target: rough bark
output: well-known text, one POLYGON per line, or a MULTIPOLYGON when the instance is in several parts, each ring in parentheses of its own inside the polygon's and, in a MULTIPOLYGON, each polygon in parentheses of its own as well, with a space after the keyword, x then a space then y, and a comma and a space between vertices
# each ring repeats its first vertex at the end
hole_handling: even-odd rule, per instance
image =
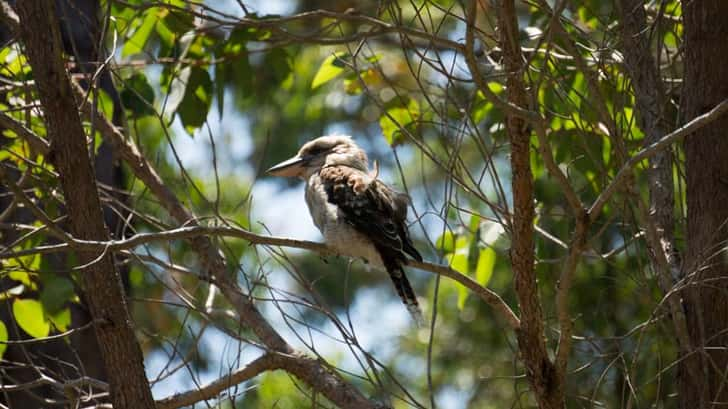
MULTIPOLYGON (((723 117, 698 131, 684 142, 687 192, 687 229, 684 268, 688 283, 684 292, 688 329, 694 352, 680 361, 679 384, 680 404, 682 408, 706 408, 728 404, 728 387, 724 373, 728 365, 728 330, 728 267, 723 248, 728 235, 727 223, 728 217, 728 118, 723 117), (688 372, 691 365, 700 368, 695 375, 688 372)), ((685 67, 681 105, 682 117, 687 121, 705 112, 728 96, 728 24, 728 2, 721 0, 683 2, 685 67)))
MULTIPOLYGON (((61 39, 53 1, 26 0, 19 3, 17 9, 20 19, 19 32, 35 77, 40 99, 44 109, 47 130, 51 144, 51 159, 59 174, 68 212, 70 229, 75 238, 106 240, 110 237, 105 225, 92 167, 87 153, 86 138, 76 106, 69 78, 63 63, 61 39)), ((88 306, 95 321, 94 328, 100 347, 101 357, 109 371, 112 402, 115 408, 154 408, 154 403, 145 375, 141 350, 135 338, 123 294, 122 284, 114 265, 112 253, 107 253, 100 257, 97 253, 79 252, 79 260, 85 267, 82 272, 84 290, 87 295, 88 306)))
MULTIPOLYGON (((1 381, 5 384, 30 382, 38 377, 34 367, 45 367, 63 379, 74 379, 84 375, 102 381, 107 379, 105 369, 100 357, 99 347, 93 329, 88 329, 76 332, 68 338, 26 345, 18 344, 9 346, 4 357, 9 361, 26 364, 12 367, 5 365, 6 373, 1 381), (64 363, 79 361, 74 367, 64 363)), ((93 72, 96 68, 86 63, 97 60, 100 31, 97 15, 99 8, 98 0, 56 0, 57 9, 60 13, 60 26, 65 54, 73 55, 78 70, 82 72, 93 72)), ((53 400, 64 399, 63 391, 47 384, 41 384, 36 387, 3 393, 0 397, 0 403, 10 407, 36 407, 40 398, 53 400)), ((98 150, 95 166, 97 180, 109 186, 122 187, 120 167, 116 165, 108 145, 104 144, 98 150)), ((69 278, 68 259, 64 253, 45 257, 44 262, 48 270, 69 278)), ((69 303, 65 305, 71 310, 72 328, 82 327, 92 319, 84 303, 69 303)), ((119 98, 108 71, 104 69, 100 78, 101 87, 111 96, 116 108, 119 104, 119 98)), ((32 223, 36 220, 28 209, 18 207, 13 210, 6 221, 32 223)), ((118 231, 123 224, 118 214, 105 206, 104 210, 106 223, 113 231, 118 231)), ((0 32, 0 43, 12 41, 18 24, 5 21, 0 32)), ((12 304, 8 302, 0 306, 0 319, 7 323, 13 322, 12 304)), ((31 338, 15 326, 11 326, 11 339, 17 340, 31 338)), ((7 245, 17 240, 17 235, 7 231, 2 236, 2 242, 7 245)), ((18 285, 15 281, 4 278, 0 280, 0 291, 18 285)), ((11 118, 4 114, 0 126, 12 128, 11 118)), ((43 144, 30 143, 34 150, 45 155, 43 144)), ((12 200, 10 195, 6 200, 0 200, 0 209, 6 209, 12 200)), ((48 237, 46 243, 58 243, 57 239, 48 237)), ((17 181, 17 174, 8 174, 13 182, 17 181)), ((85 294, 79 294, 81 301, 85 300, 85 294)), ((35 297, 39 296, 26 292, 26 296, 35 297)), ((120 272, 125 278, 124 266, 120 272)), ((0 193, 6 190, 0 186, 0 193)))
MULTIPOLYGON (((509 138, 511 150, 510 160, 512 173, 513 213, 511 224, 512 244, 510 257, 514 275, 514 283, 520 310, 521 325, 517 333, 519 351, 526 368, 526 373, 540 408, 545 409, 563 408, 564 404, 563 382, 556 375, 556 368, 548 356, 544 336, 543 313, 539 296, 535 270, 534 226, 533 221, 535 216, 533 176, 530 165, 530 130, 528 124, 523 118, 510 114, 506 118, 506 128, 509 138)), ((499 10, 500 40, 504 55, 504 65, 509 75, 507 79, 507 97, 509 103, 522 108, 528 107, 528 95, 523 82, 524 59, 518 41, 518 26, 514 1, 504 1, 499 10)))
MULTIPOLYGON (((649 158, 649 166, 647 170, 649 193, 649 209, 643 216, 646 222, 646 235, 652 267, 658 276, 658 282, 664 294, 669 297, 667 301, 676 338, 681 354, 688 354, 692 349, 687 330, 686 318, 679 294, 673 291, 676 282, 680 277, 680 259, 675 243, 674 231, 675 222, 674 211, 675 205, 671 146, 667 147, 649 158)), ((653 57, 650 42, 651 31, 647 24, 647 17, 643 0, 620 0, 618 3, 621 21, 620 26, 621 41, 618 47, 624 56, 624 64, 633 85, 640 127, 645 131, 644 146, 648 147, 667 135, 671 127, 667 120, 667 99, 657 63, 653 57)))
MULTIPOLYGON (((624 55, 625 67, 632 81, 639 115, 640 126, 645 132, 644 146, 647 146, 657 141, 669 132, 670 127, 666 117, 667 100, 657 64, 652 56, 649 39, 650 33, 643 0, 619 0, 621 37, 620 50, 624 55)), ((671 150, 668 148, 650 158, 647 174, 649 182, 650 196, 650 216, 657 230, 660 248, 652 251, 662 251, 671 269, 676 270, 678 265, 677 254, 674 243, 674 193, 671 156, 671 150)), ((676 271, 670 271, 672 275, 677 276, 676 271)))

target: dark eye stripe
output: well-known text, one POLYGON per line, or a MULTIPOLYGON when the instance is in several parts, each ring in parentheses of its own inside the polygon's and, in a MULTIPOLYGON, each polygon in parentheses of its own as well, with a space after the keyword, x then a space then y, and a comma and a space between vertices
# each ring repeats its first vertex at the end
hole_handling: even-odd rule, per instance
POLYGON ((316 146, 308 150, 307 154, 310 155, 317 155, 330 150, 332 148, 328 147, 316 146))

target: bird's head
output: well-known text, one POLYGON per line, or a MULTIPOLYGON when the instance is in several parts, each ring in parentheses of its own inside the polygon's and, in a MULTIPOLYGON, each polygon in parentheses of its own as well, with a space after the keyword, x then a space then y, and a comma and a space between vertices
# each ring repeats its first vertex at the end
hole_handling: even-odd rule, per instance
POLYGON ((366 154, 349 136, 323 136, 308 142, 304 144, 295 156, 276 165, 267 170, 267 173, 275 176, 307 178, 325 166, 348 166, 366 172, 368 171, 368 160, 366 154))

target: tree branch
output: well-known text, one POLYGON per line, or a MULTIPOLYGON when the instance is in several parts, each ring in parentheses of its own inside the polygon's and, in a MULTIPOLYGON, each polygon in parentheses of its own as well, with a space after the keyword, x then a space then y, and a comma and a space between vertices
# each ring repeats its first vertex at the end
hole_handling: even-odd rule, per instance
MULTIPOLYGON (((197 389, 177 394, 157 401, 157 409, 174 409, 184 406, 189 406, 201 401, 214 398, 230 387, 248 380, 266 371, 281 369, 295 376, 305 382, 309 379, 322 376, 328 381, 320 391, 327 397, 337 393, 340 388, 348 386, 338 377, 331 378, 327 376, 321 362, 308 356, 277 353, 271 351, 254 360, 246 366, 235 371, 197 389)), ((382 404, 376 404, 374 408, 384 408, 382 404)), ((343 405, 343 408, 356 407, 343 405)))
MULTIPOLYGON (((510 227, 512 235, 511 262, 514 274, 514 285, 521 313, 521 327, 517 333, 519 350, 526 369, 528 379, 540 409, 561 409, 564 405, 563 379, 559 378, 548 355, 544 338, 543 314, 534 267, 535 258, 534 237, 534 193, 533 178, 530 162, 530 130, 528 124, 522 117, 507 112, 506 119, 506 129, 510 143, 510 160, 512 176, 513 214, 510 227)), ((514 0, 503 0, 497 12, 498 26, 500 30, 499 42, 503 50, 504 64, 507 74, 506 91, 509 104, 526 108, 529 100, 524 81, 524 61, 519 42, 519 32, 514 0)), ((476 13, 477 7, 471 6, 471 13, 476 13)), ((470 14, 469 19, 474 20, 475 16, 470 14)))
POLYGON ((636 166, 643 160, 651 157, 676 142, 716 120, 722 115, 728 111, 728 99, 721 102, 704 114, 698 116, 686 124, 639 151, 628 160, 622 167, 609 185, 600 194, 589 209, 588 213, 591 221, 596 220, 603 207, 611 197, 626 180, 636 166))
MULTIPOLYGON (((203 226, 197 225, 159 232, 149 233, 140 233, 128 239, 102 241, 80 240, 68 236, 66 243, 41 246, 23 250, 0 252, 0 260, 13 258, 36 254, 46 254, 71 251, 82 251, 95 252, 99 254, 129 250, 141 245, 150 243, 184 239, 193 239, 201 237, 214 237, 218 236, 238 238, 246 240, 253 244, 297 248, 315 252, 324 256, 337 254, 333 249, 322 243, 279 237, 259 235, 241 228, 225 226, 203 226)), ((418 269, 447 277, 463 285, 492 307, 496 312, 512 329, 517 330, 520 325, 519 319, 512 310, 498 294, 474 281, 469 277, 447 266, 432 263, 409 260, 408 265, 418 269)))
POLYGON ((224 391, 232 386, 239 384, 252 378, 266 371, 279 369, 278 364, 273 354, 265 354, 254 360, 244 367, 236 370, 214 381, 193 390, 176 394, 156 401, 156 405, 157 409, 174 409, 185 406, 191 406, 200 401, 212 399, 219 395, 224 391))
POLYGON ((0 112, 0 126, 4 127, 13 131, 20 137, 26 140, 36 153, 47 154, 50 147, 47 141, 43 139, 20 122, 3 112, 0 112))

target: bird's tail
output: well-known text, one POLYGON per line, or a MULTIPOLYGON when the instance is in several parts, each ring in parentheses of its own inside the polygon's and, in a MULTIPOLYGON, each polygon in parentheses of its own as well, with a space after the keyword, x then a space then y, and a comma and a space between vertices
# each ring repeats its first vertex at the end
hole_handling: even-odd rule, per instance
POLYGON ((388 269, 388 272, 397 292, 399 296, 418 326, 425 326, 426 322, 416 296, 408 279, 405 274, 403 268, 398 266, 399 267, 388 269))

